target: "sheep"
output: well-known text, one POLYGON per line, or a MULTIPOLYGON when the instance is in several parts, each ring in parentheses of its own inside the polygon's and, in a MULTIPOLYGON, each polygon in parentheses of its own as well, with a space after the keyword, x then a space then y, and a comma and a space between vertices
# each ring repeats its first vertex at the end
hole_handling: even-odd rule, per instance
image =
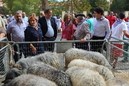
POLYGON ((46 52, 43 54, 38 55, 38 58, 36 58, 43 62, 52 66, 60 70, 63 70, 65 66, 65 61, 64 57, 61 56, 55 52, 46 52))
POLYGON ((103 76, 105 80, 106 81, 110 80, 114 78, 114 76, 111 70, 110 70, 106 67, 101 65, 96 67, 95 67, 94 71, 95 69, 99 74, 103 76))
POLYGON ((27 57, 29 58, 22 58, 17 62, 15 62, 17 63, 13 65, 13 67, 24 70, 28 69, 29 67, 30 66, 35 63, 40 62, 36 60, 38 59, 31 57, 27 57))
POLYGON ((23 70, 29 68, 29 65, 30 67, 33 63, 34 64, 38 62, 42 62, 50 65, 60 70, 64 70, 65 64, 65 58, 64 60, 63 56, 61 56, 54 52, 53 53, 51 52, 45 52, 45 53, 30 57, 25 58, 21 58, 14 66, 15 67, 23 69, 23 70))
POLYGON ((98 72, 88 69, 81 67, 77 67, 73 66, 75 67, 71 67, 66 70, 66 73, 70 75, 71 81, 72 82, 72 86, 106 86, 106 83, 103 78, 98 72))
POLYGON ((28 74, 24 74, 14 79, 9 83, 5 86, 58 86, 53 82, 51 81, 41 77, 33 75, 28 74))
POLYGON ((1 82, 5 84, 3 85, 6 86, 6 84, 7 84, 13 79, 21 75, 23 73, 21 71, 16 68, 13 68, 8 71, 7 72, 5 76, 5 80, 1 82))
POLYGON ((96 64, 92 62, 80 59, 74 59, 76 60, 72 60, 68 65, 68 68, 75 66, 80 67, 88 68, 92 70, 96 71, 101 75, 103 76, 106 81, 110 79, 113 79, 114 77, 114 76, 111 70, 110 71, 107 67, 100 65, 96 64))
POLYGON ((76 59, 72 60, 68 65, 68 68, 75 66, 88 68, 93 68, 98 66, 98 65, 92 62, 80 59, 76 59))
POLYGON ((88 51, 80 49, 74 48, 70 48, 72 49, 67 50, 64 54, 66 66, 67 67, 71 60, 72 61, 74 59, 81 59, 90 61, 95 63, 101 65, 105 66, 111 69, 112 68, 108 61, 107 60, 102 54, 98 52, 88 51))
POLYGON ((64 53, 57 53, 58 57, 59 62, 60 60, 60 65, 62 65, 60 69, 61 70, 65 71, 65 62, 64 53))
POLYGON ((39 76, 44 77, 54 82, 59 86, 71 86, 70 76, 69 78, 68 74, 66 74, 66 73, 51 66, 43 63, 36 63, 38 64, 34 64, 27 69, 27 73, 30 74, 38 75, 39 76))

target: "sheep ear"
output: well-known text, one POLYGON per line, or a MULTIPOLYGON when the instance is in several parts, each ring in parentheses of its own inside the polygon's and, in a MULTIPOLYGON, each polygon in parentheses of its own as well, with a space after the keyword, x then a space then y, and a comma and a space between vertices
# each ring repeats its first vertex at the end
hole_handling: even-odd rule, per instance
MULTIPOLYGON (((17 61, 23 60, 21 59, 25 59, 25 57, 23 53, 22 53, 21 58, 17 61)), ((17 62, 16 61, 16 63, 17 63, 17 62)))
POLYGON ((21 59, 26 57, 24 55, 24 54, 22 53, 21 59))

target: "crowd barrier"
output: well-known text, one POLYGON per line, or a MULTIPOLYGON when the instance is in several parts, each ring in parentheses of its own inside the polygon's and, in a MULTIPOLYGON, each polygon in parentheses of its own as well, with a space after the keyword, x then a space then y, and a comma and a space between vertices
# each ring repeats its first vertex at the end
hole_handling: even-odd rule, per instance
POLYGON ((0 38, 0 75, 4 75, 6 72, 8 68, 7 69, 7 65, 9 65, 7 61, 8 61, 9 56, 7 55, 9 46, 8 41, 8 39, 6 38, 0 38), (6 66, 6 67, 5 68, 5 66, 6 66))
POLYGON ((106 54, 107 52, 107 56, 105 57, 107 57, 109 62, 112 63, 113 63, 113 58, 117 58, 117 61, 118 59, 116 66, 117 64, 116 69, 119 70, 128 70, 129 68, 129 41, 127 40, 123 40, 113 37, 110 38, 117 40, 115 41, 110 41, 106 42, 108 46, 107 49, 106 54))
MULTIPOLYGON (((5 74, 6 70, 9 68, 9 64, 10 60, 15 60, 11 58, 13 58, 15 54, 17 54, 17 58, 19 59, 24 56, 25 57, 29 56, 32 51, 30 47, 27 45, 33 44, 37 45, 42 44, 45 46, 41 46, 40 48, 42 47, 44 48, 44 52, 50 51, 51 52, 63 53, 67 50, 71 48, 77 48, 86 50, 91 51, 97 51, 103 54, 111 64, 112 62, 112 58, 113 60, 114 56, 118 56, 118 58, 123 58, 124 53, 129 54, 127 50, 126 52, 124 49, 114 45, 114 42, 121 42, 121 43, 123 47, 124 43, 128 44, 129 46, 129 43, 126 41, 121 40, 117 39, 116 40, 118 41, 111 42, 113 41, 105 40, 86 40, 85 42, 81 42, 80 40, 62 41, 46 41, 30 42, 15 42, 9 41, 6 39, 2 39, 0 42, 1 46, 0 47, 0 74, 5 74), (54 44, 54 47, 50 45, 51 46, 46 46, 44 45, 46 44, 50 44, 48 43, 53 44, 54 44), (53 50, 49 49, 51 48, 55 48, 53 50), (10 55, 10 51, 12 51, 11 53, 10 55), (11 44, 11 48, 10 46, 11 44), (15 48, 17 49, 14 49, 15 48)), ((123 64, 124 64, 125 67, 128 67, 126 68, 122 67, 120 68, 116 68, 119 69, 129 69, 129 66, 128 65, 123 63, 121 64, 118 66, 123 66, 123 64)), ((42 53, 43 52, 37 51, 38 52, 42 53)))
MULTIPOLYGON (((12 46, 12 47, 16 47, 17 48, 16 50, 18 51, 14 51, 15 53, 20 54, 21 52, 26 55, 27 54, 31 52, 31 47, 28 45, 32 44, 35 45, 39 45, 43 44, 44 45, 39 47, 41 48, 42 47, 44 48, 44 52, 50 51, 51 52, 63 53, 67 50, 71 48, 76 48, 83 49, 89 51, 93 51, 95 50, 101 52, 102 46, 104 45, 102 45, 104 42, 104 40, 88 40, 84 42, 82 42, 78 40, 72 40, 70 41, 45 41, 31 42, 15 42, 12 46), (50 44, 54 44, 54 47, 50 45, 48 46, 45 45, 50 43, 50 44), (49 49, 51 48, 55 48, 53 50, 49 49)), ((36 51, 39 52, 41 51, 36 51)))

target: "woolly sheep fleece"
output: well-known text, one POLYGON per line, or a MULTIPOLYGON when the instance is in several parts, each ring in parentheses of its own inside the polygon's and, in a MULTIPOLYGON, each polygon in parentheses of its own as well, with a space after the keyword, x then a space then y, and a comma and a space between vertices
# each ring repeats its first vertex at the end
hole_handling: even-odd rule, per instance
POLYGON ((47 78, 48 79, 54 82, 59 86, 71 86, 70 76, 69 78, 68 74, 65 73, 65 72, 58 70, 55 68, 49 65, 42 63, 38 63, 40 64, 34 64, 28 68, 27 73, 36 75, 47 78))
POLYGON ((23 69, 26 69, 30 67, 28 66, 32 66, 30 65, 34 64, 38 62, 42 62, 50 65, 60 70, 64 70, 65 64, 65 58, 64 60, 63 56, 61 56, 55 52, 45 52, 45 53, 30 57, 25 58, 21 58, 15 65, 16 67, 20 67, 19 66, 23 69))
POLYGON ((1 82, 5 84, 2 85, 5 86, 13 79, 21 75, 23 73, 21 71, 16 68, 11 68, 13 69, 8 70, 5 76, 5 80, 1 82))
POLYGON ((111 70, 110 71, 107 67, 100 65, 96 64, 92 62, 80 59, 74 59, 76 60, 72 60, 68 65, 68 68, 75 66, 80 67, 88 68, 92 70, 97 71, 100 75, 104 76, 103 77, 106 81, 110 79, 113 79, 114 77, 114 76, 111 70))
POLYGON ((98 52, 88 51, 80 49, 74 48, 70 48, 72 49, 67 50, 64 55, 65 58, 66 68, 70 62, 71 61, 75 59, 81 59, 90 61, 95 63, 101 65, 105 66, 111 69, 112 68, 108 61, 107 60, 102 54, 98 52))
POLYGON ((22 75, 12 80, 7 86, 57 86, 55 83, 44 78, 32 75, 22 75))
POLYGON ((67 68, 69 69, 65 72, 70 75, 71 80, 72 84, 72 86, 106 86, 106 84, 102 76, 98 74, 100 73, 97 72, 92 70, 79 67, 74 67, 76 66, 69 68, 67 68))

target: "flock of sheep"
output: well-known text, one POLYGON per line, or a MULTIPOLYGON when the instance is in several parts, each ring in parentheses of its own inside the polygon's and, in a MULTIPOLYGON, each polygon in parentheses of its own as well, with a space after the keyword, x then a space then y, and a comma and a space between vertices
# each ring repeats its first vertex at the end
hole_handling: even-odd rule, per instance
POLYGON ((12 75, 13 76, 8 78, 7 75, 3 86, 129 86, 129 73, 116 73, 112 72, 112 68, 111 66, 105 57, 101 54, 97 52, 90 51, 86 51, 81 49, 71 48, 64 53, 58 54, 60 53, 52 52, 46 52, 42 54, 26 58, 21 58, 17 63, 13 64, 13 67, 15 68, 10 69, 7 74, 8 76, 12 75))

